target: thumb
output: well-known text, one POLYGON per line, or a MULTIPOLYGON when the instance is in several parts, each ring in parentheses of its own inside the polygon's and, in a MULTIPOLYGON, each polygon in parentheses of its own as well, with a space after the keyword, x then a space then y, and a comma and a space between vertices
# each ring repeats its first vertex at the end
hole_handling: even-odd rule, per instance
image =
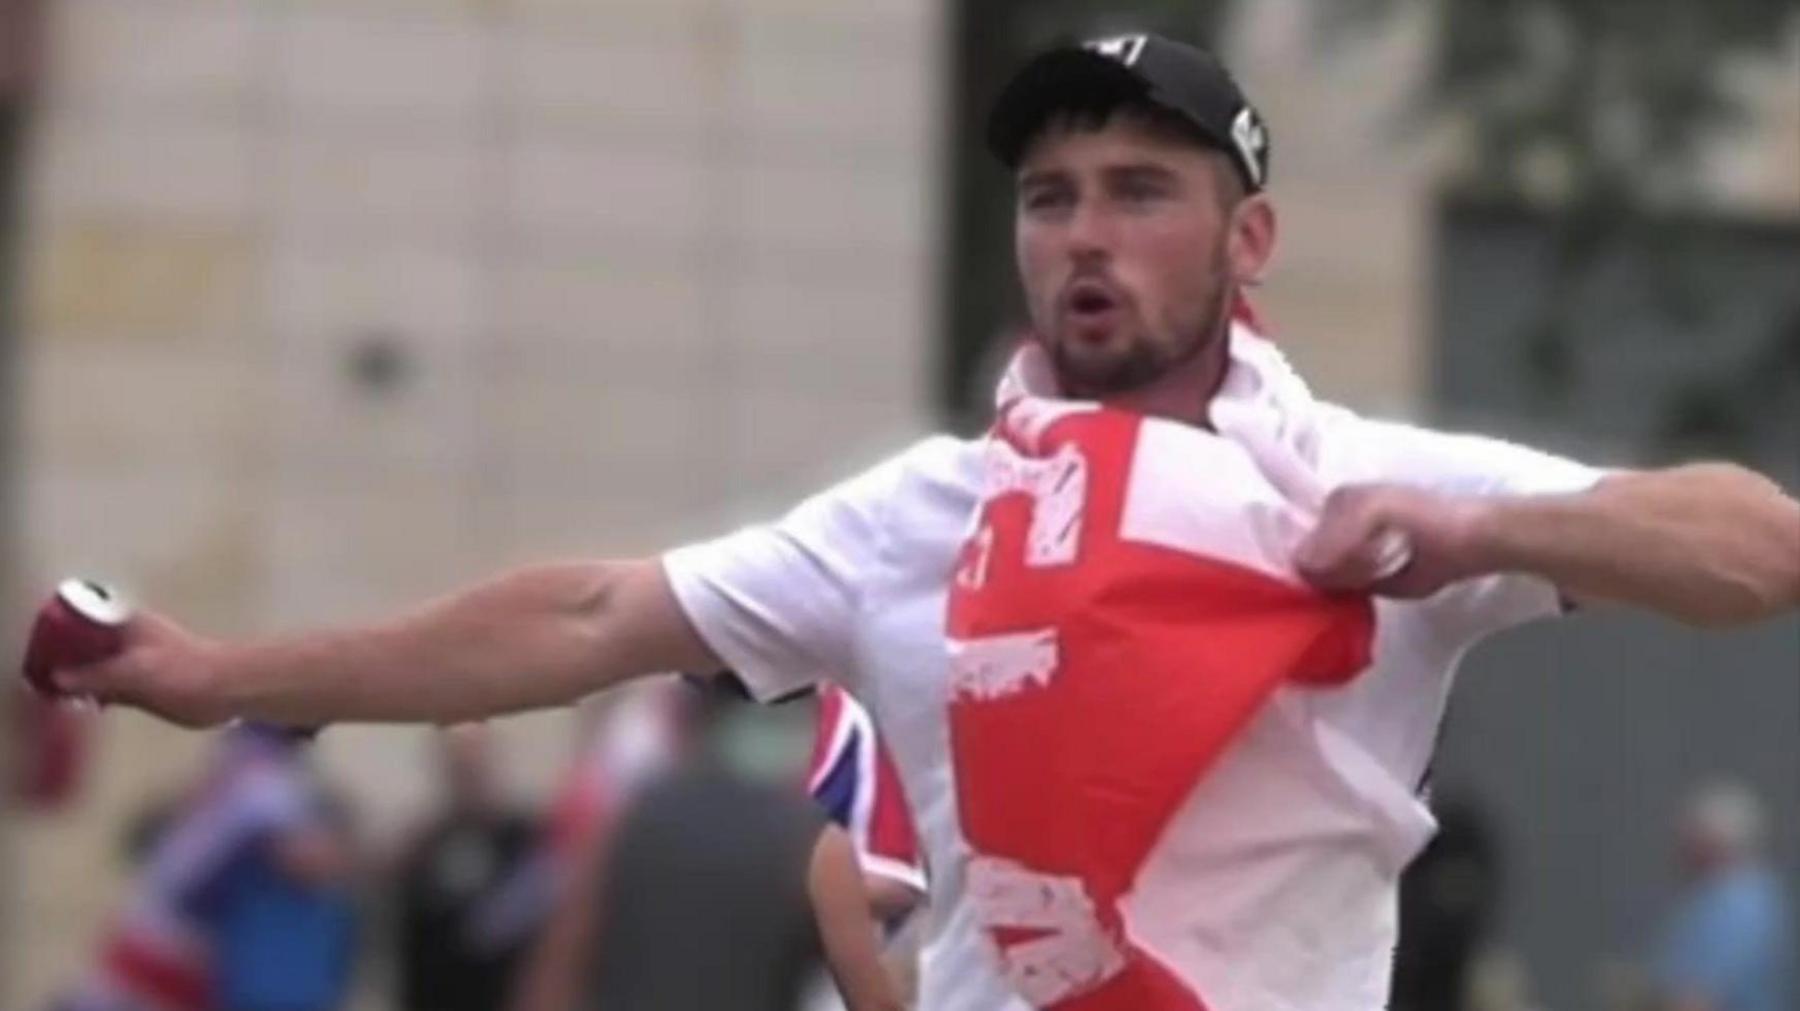
POLYGON ((1335 570, 1354 557, 1367 536, 1367 526, 1360 514, 1328 509, 1301 541, 1294 554, 1295 568, 1305 575, 1325 573, 1335 570))
POLYGON ((1364 590, 1405 570, 1412 563, 1413 551, 1410 539, 1402 529, 1386 525, 1376 525, 1366 521, 1345 523, 1323 530, 1295 555, 1295 568, 1301 576, 1316 587, 1329 591, 1364 590))

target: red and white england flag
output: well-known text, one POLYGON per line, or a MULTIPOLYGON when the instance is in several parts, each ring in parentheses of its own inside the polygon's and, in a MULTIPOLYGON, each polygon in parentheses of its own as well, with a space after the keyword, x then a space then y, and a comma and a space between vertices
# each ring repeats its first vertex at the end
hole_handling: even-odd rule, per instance
POLYGON ((1178 972, 1135 945, 1120 905, 1177 807, 1273 693, 1286 683, 1342 683, 1369 665, 1375 620, 1367 598, 1324 597, 1303 586, 1287 562, 1317 507, 1289 487, 1294 469, 1260 458, 1251 440, 1055 397, 1040 350, 1027 346, 1002 384, 1002 412, 986 446, 984 498, 951 587, 947 624, 951 659, 950 727, 961 826, 973 853, 967 868, 968 892, 1004 978, 1031 1005, 1059 1011, 1206 1011, 1207 995, 1193 992, 1178 972))

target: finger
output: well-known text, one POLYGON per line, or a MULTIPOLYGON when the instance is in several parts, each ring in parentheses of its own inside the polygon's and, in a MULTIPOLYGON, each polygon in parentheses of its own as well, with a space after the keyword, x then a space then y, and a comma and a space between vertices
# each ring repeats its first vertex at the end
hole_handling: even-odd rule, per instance
POLYGON ((1368 497, 1353 490, 1338 490, 1328 498, 1315 526, 1300 546, 1296 554, 1296 562, 1315 569, 1330 568, 1351 556, 1376 532, 1377 518, 1369 506, 1368 497))
POLYGON ((1298 571, 1301 577, 1315 588, 1334 592, 1366 589, 1375 580, 1375 568, 1370 560, 1354 555, 1319 563, 1299 566, 1298 571))
POLYGON ((52 672, 52 682, 58 690, 68 695, 95 698, 116 696, 124 679, 120 664, 114 658, 90 664, 59 668, 52 672))
POLYGON ((1363 539, 1361 532, 1341 523, 1326 523, 1312 532, 1296 551, 1294 561, 1296 569, 1303 573, 1324 574, 1337 571, 1352 563, 1357 556, 1360 543, 1363 539))
POLYGON ((1301 572, 1302 579, 1314 589, 1329 593, 1359 592, 1368 590, 1375 581, 1369 567, 1347 564, 1327 569, 1301 572))
POLYGON ((1393 578, 1406 568, 1411 559, 1410 546, 1387 531, 1371 532, 1360 541, 1333 552, 1298 561, 1296 567, 1301 577, 1317 588, 1335 592, 1368 590, 1381 581, 1393 578))
POLYGON ((1395 528, 1387 528, 1378 534, 1372 546, 1373 552, 1374 582, 1383 582, 1394 579, 1411 566, 1415 556, 1412 539, 1405 531, 1395 528))

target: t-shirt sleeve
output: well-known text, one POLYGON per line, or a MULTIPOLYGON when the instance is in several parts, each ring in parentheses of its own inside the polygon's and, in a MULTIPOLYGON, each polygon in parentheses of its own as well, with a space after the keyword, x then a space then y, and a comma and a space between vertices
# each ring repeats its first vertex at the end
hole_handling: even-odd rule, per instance
POLYGON ((759 698, 768 699, 799 690, 821 679, 852 672, 854 628, 863 588, 873 581, 883 563, 884 524, 891 496, 898 490, 904 459, 898 456, 813 497, 773 524, 754 526, 712 541, 676 549, 663 557, 664 569, 678 602, 704 641, 759 698))
MULTIPOLYGON (((1397 481, 1452 495, 1493 496, 1526 496, 1572 494, 1587 491, 1604 476, 1605 471, 1553 454, 1492 437, 1439 432, 1407 425, 1359 419, 1359 445, 1375 460, 1369 480, 1397 481)), ((1432 601, 1432 607, 1448 620, 1457 623, 1469 641, 1536 619, 1561 614, 1565 601, 1558 589, 1546 579, 1526 573, 1501 573, 1452 586, 1432 601)))

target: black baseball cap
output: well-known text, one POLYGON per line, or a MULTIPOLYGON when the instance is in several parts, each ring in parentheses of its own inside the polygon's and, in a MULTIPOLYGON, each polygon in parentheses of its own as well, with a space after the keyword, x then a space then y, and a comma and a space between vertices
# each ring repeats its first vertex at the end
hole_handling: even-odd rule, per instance
POLYGON ((1202 140, 1228 155, 1250 193, 1262 190, 1268 180, 1270 148, 1265 124, 1231 75, 1214 55, 1204 50, 1157 35, 1136 33, 1057 46, 1037 55, 1015 74, 994 104, 987 126, 988 149, 1008 168, 1018 167, 1027 147, 1052 115, 1065 111, 1107 110, 1123 102, 1140 101, 1174 114, 1194 129, 1202 140))

